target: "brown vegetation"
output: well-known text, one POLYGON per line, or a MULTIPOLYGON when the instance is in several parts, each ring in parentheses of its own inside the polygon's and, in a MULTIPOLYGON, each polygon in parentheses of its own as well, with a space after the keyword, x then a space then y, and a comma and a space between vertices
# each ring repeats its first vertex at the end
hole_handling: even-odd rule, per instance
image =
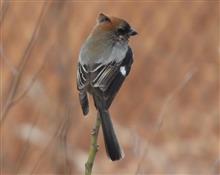
POLYGON ((81 45, 95 23, 96 17, 100 12, 127 19, 138 32, 138 36, 133 38, 130 43, 134 51, 134 64, 129 77, 122 88, 111 108, 111 113, 117 132, 118 137, 124 149, 126 156, 121 162, 111 162, 106 156, 101 133, 99 139, 100 147, 93 170, 94 174, 172 174, 209 174, 218 172, 220 159, 219 150, 220 127, 219 102, 219 1, 173 2, 147 2, 142 1, 112 2, 77 2, 67 1, 29 1, 2 1, 1 6, 1 18, 0 22, 1 38, 0 42, 1 104, 1 120, 0 127, 1 143, 0 164, 3 174, 12 174, 16 173, 27 174, 35 173, 70 174, 83 174, 90 141, 90 131, 97 116, 91 99, 89 118, 83 118, 78 99, 76 87, 76 64, 79 51, 81 45))

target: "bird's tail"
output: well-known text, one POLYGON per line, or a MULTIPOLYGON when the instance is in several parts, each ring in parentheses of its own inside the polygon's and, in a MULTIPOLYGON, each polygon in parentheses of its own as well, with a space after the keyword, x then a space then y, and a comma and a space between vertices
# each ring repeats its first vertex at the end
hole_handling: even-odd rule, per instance
POLYGON ((80 91, 79 96, 81 106, 84 116, 86 116, 88 114, 89 110, 89 106, 87 94, 85 91, 80 91))
POLYGON ((101 120, 102 127, 104 138, 105 143, 106 151, 111 160, 113 161, 122 159, 124 155, 123 156, 123 151, 121 149, 119 144, 112 124, 111 119, 107 110, 99 110, 99 112, 101 120))

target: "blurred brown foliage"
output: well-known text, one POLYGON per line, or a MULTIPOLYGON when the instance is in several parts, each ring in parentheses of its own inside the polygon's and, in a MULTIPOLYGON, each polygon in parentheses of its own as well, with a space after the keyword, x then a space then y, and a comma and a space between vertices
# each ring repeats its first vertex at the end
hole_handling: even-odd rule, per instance
POLYGON ((126 155, 122 161, 112 163, 106 156, 101 133, 99 138, 100 148, 95 161, 94 174, 181 174, 205 174, 218 173, 220 165, 219 144, 220 133, 219 96, 219 1, 168 2, 160 1, 144 1, 110 2, 98 1, 94 2, 64 1, 5 1, 1 2, 1 19, 0 23, 1 37, 0 45, 1 99, 1 146, 0 161, 2 174, 11 174, 17 173, 26 174, 36 173, 69 174, 83 174, 88 149, 90 141, 90 130, 95 120, 96 112, 91 101, 89 117, 84 119, 79 105, 76 87, 76 65, 80 47, 95 23, 97 15, 101 12, 126 19, 140 34, 130 40, 134 53, 134 62, 131 73, 111 107, 111 113, 118 136, 126 155))

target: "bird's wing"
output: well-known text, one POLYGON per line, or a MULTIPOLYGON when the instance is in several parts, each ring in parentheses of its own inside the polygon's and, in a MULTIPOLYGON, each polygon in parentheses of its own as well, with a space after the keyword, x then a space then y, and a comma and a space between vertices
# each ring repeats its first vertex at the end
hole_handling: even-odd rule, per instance
POLYGON ((125 57, 119 67, 119 69, 116 74, 113 81, 112 81, 107 89, 104 94, 105 94, 106 104, 106 105, 107 110, 110 106, 113 100, 120 88, 123 83, 123 82, 128 75, 130 71, 132 63, 133 63, 133 54, 131 49, 129 48, 127 52, 125 57))
POLYGON ((88 100, 87 93, 85 88, 88 83, 88 70, 86 66, 79 63, 77 69, 77 88, 79 91, 79 98, 82 109, 84 115, 87 115, 89 111, 89 105, 88 100))
POLYGON ((106 108, 107 108, 111 105, 112 101, 120 88, 126 76, 129 74, 130 70, 133 60, 133 55, 131 49, 129 48, 124 59, 120 62, 119 63, 113 62, 106 64, 105 65, 101 64, 96 65, 94 69, 90 72, 91 74, 91 78, 90 82, 94 88, 95 88, 104 95, 105 103, 106 108))
POLYGON ((116 75, 117 74, 120 63, 112 62, 111 62, 107 64, 96 64, 94 69, 91 72, 91 77, 90 81, 91 85, 95 88, 99 88, 102 92, 105 92, 108 88, 111 82, 112 82, 116 75))
POLYGON ((79 91, 83 90, 88 83, 88 76, 89 72, 87 66, 85 65, 80 64, 80 62, 78 63, 77 72, 77 88, 79 91))

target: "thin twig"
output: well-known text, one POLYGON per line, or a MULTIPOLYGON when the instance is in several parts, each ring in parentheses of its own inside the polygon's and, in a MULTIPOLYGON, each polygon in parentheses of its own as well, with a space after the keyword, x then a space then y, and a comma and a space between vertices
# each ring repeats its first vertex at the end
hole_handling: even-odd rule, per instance
POLYGON ((56 141, 56 139, 58 136, 63 127, 63 126, 65 123, 65 121, 61 122, 58 122, 58 125, 55 131, 56 131, 53 136, 52 136, 48 142, 48 143, 44 149, 41 153, 37 160, 36 160, 34 165, 30 173, 29 173, 30 175, 35 174, 37 173, 35 172, 39 166, 41 162, 42 158, 46 157, 45 156, 45 155, 53 142, 54 141, 56 141))
POLYGON ((7 12, 9 7, 9 3, 11 2, 8 1, 1 1, 2 5, 1 3, 1 7, 0 16, 1 16, 0 21, 0 26, 2 26, 2 24, 5 18, 5 16, 7 12))
POLYGON ((25 158, 30 146, 30 140, 32 133, 33 130, 37 124, 39 117, 39 115, 37 115, 34 119, 34 120, 31 127, 27 137, 25 145, 24 145, 20 155, 19 156, 16 162, 17 162, 16 169, 16 174, 19 174, 19 171, 22 166, 23 162, 24 162, 25 158))
POLYGON ((42 7, 41 13, 36 23, 35 28, 30 41, 23 55, 20 63, 18 67, 18 74, 15 76, 14 77, 11 83, 11 84, 8 97, 7 98, 5 106, 4 106, 1 114, 0 123, 0 128, 6 118, 7 114, 12 106, 14 98, 17 92, 18 88, 19 85, 26 65, 30 57, 30 54, 37 39, 40 28, 41 28, 42 22, 47 10, 47 2, 46 0, 44 4, 42 7))
POLYGON ((11 103, 12 106, 17 103, 24 97, 26 96, 26 95, 29 91, 35 82, 38 76, 42 70, 44 66, 44 62, 35 74, 34 74, 26 88, 22 91, 24 92, 19 93, 21 94, 19 95, 12 100, 11 103))
POLYGON ((71 166, 69 164, 67 146, 67 139, 69 131, 71 127, 72 122, 71 111, 71 107, 67 106, 67 108, 66 106, 67 112, 65 116, 65 120, 63 126, 60 131, 59 136, 59 143, 60 141, 59 145, 61 145, 64 152, 65 160, 65 174, 68 175, 66 174, 71 174, 71 166))
POLYGON ((155 127, 155 132, 153 134, 152 139, 147 142, 143 156, 142 156, 140 161, 139 161, 137 169, 135 174, 138 175, 140 172, 141 166, 148 153, 149 149, 150 144, 151 145, 153 137, 154 138, 155 138, 162 126, 165 116, 166 110, 167 112, 168 107, 172 102, 176 96, 187 84, 192 78, 195 73, 197 72, 197 68, 195 67, 191 69, 185 74, 184 78, 180 83, 167 97, 164 104, 163 105, 160 113, 158 119, 158 121, 155 127))
POLYGON ((6 63, 5 64, 9 69, 13 76, 16 76, 18 73, 17 68, 16 70, 15 66, 13 66, 10 60, 12 60, 12 59, 7 57, 3 51, 3 47, 1 44, 0 49, 0 55, 2 59, 2 62, 6 63))
POLYGON ((85 175, 91 175, 94 162, 96 154, 98 150, 98 147, 97 142, 99 130, 101 123, 99 115, 97 115, 97 118, 93 129, 92 130, 91 136, 91 140, 88 159, 86 163, 85 164, 85 175))

